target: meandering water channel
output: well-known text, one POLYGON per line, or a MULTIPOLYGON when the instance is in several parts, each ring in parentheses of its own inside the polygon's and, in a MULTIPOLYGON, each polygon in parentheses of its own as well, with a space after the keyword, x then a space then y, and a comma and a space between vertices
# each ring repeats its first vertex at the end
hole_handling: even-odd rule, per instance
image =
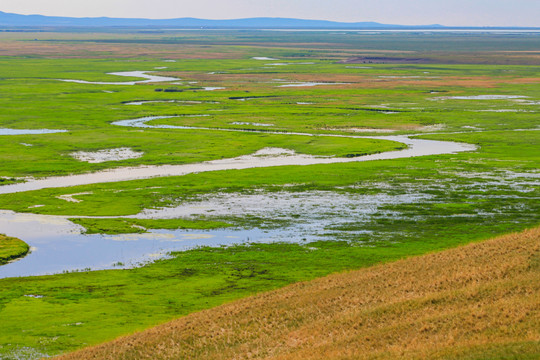
MULTIPOLYGON (((112 235, 83 235, 82 228, 70 222, 67 217, 15 213, 10 211, 0 211, 0 227, 6 234, 23 239, 32 247, 32 253, 22 259, 0 267, 0 277, 43 275, 75 270, 92 269, 130 268, 166 256, 168 252, 183 250, 202 245, 210 246, 229 245, 236 243, 314 240, 327 240, 336 235, 324 230, 328 226, 340 221, 336 213, 370 212, 375 212, 377 208, 389 202, 398 203, 418 201, 421 195, 387 198, 378 195, 349 197, 328 192, 322 199, 320 194, 303 194, 278 205, 268 206, 269 212, 284 208, 284 204, 296 204, 291 213, 308 213, 310 217, 285 228, 266 231, 259 229, 232 229, 204 231, 166 230, 153 230, 146 234, 112 235), (323 211, 314 204, 335 204, 332 211, 323 211), (304 208, 310 200, 312 204, 311 209, 304 208)), ((443 141, 415 139, 405 136, 389 136, 371 137, 340 135, 316 135, 304 133, 293 134, 307 136, 342 136, 354 138, 375 138, 401 142, 407 145, 407 149, 353 158, 319 157, 291 152, 280 149, 264 149, 254 154, 193 164, 131 167, 118 168, 92 173, 31 180, 25 183, 1 186, 0 194, 4 194, 41 189, 169 176, 178 176, 198 172, 294 165, 326 164, 404 158, 419 156, 454 153, 475 150, 473 145, 443 141)), ((190 208, 200 209, 200 205, 189 204, 183 207, 158 211, 145 211, 134 218, 165 218, 196 215, 190 208)), ((115 124, 126 126, 153 127, 145 123, 153 118, 128 120, 115 124)), ((230 129, 213 129, 217 131, 242 131, 230 129)), ((258 204, 264 203, 265 199, 257 199, 258 204)), ((280 194, 281 199, 289 195, 280 194)), ((217 209, 214 203, 211 210, 217 209)))
POLYGON ((197 127, 162 125, 150 125, 146 122, 158 119, 170 118, 173 116, 155 116, 114 122, 113 125, 146 128, 158 128, 192 130, 206 130, 219 131, 260 133, 285 135, 356 138, 357 139, 375 139, 395 141, 408 145, 406 149, 350 158, 322 157, 299 154, 280 156, 261 156, 262 154, 245 155, 233 158, 215 160, 199 163, 179 165, 153 165, 134 167, 123 167, 105 170, 92 173, 36 179, 22 183, 7 185, 0 187, 0 194, 4 194, 52 188, 144 179, 155 177, 180 176, 193 173, 226 170, 239 170, 253 168, 296 165, 300 166, 322 164, 344 163, 379 160, 406 158, 431 155, 449 154, 467 151, 472 151, 476 149, 474 145, 462 143, 411 138, 411 136, 365 136, 326 134, 314 134, 293 132, 289 133, 266 131, 231 129, 221 129, 197 127))
MULTIPOLYGON (((92 269, 129 268, 165 256, 172 250, 183 250, 202 245, 216 246, 250 242, 302 241, 329 239, 336 235, 323 231, 326 227, 342 220, 336 214, 350 213, 360 217, 373 213, 381 206, 390 203, 405 203, 419 201, 425 194, 411 194, 399 196, 375 195, 345 195, 332 192, 311 192, 293 196, 287 193, 278 194, 284 201, 277 205, 270 199, 276 198, 276 194, 264 195, 243 199, 248 203, 267 204, 268 211, 285 208, 288 212, 309 214, 303 221, 295 221, 293 225, 276 230, 248 229, 232 229, 205 231, 165 230, 154 230, 144 234, 114 235, 83 235, 81 227, 70 222, 66 216, 54 216, 16 213, 9 211, 0 211, 0 229, 8 235, 20 238, 32 246, 32 252, 27 257, 0 267, 0 277, 27 276, 59 273, 65 271, 92 269)), ((449 154, 476 150, 475 145, 443 141, 417 139, 410 136, 362 136, 329 134, 291 133, 249 130, 269 134, 391 140, 407 145, 406 149, 350 158, 325 157, 299 154, 283 149, 262 149, 254 154, 193 164, 128 167, 123 167, 90 173, 30 180, 24 183, 0 186, 0 194, 5 194, 44 189, 172 176, 179 176, 199 172, 295 165, 299 166, 406 158, 431 155, 449 154)), ((175 129, 193 131, 219 131, 242 132, 247 130, 148 124, 153 120, 171 118, 175 116, 154 116, 115 122, 111 125, 144 128, 175 129)), ((190 210, 202 206, 198 204, 184 204, 172 210, 147 211, 132 217, 145 218, 162 218, 197 215, 197 211, 190 210)), ((61 80, 89 84, 128 85, 149 82, 179 80, 175 78, 149 75, 145 72, 121 72, 112 75, 141 77, 147 80, 128 82, 92 82, 77 80, 61 80)), ((4 129, 2 135, 43 134, 55 132, 59 130, 18 130, 4 129)), ((221 208, 230 210, 230 205, 221 204, 221 208)), ((213 210, 218 207, 213 203, 213 210)))

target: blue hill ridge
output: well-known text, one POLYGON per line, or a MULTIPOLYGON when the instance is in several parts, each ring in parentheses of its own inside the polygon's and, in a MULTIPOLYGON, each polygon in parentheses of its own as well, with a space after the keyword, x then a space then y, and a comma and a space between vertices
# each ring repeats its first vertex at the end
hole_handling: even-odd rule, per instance
POLYGON ((403 25, 383 24, 375 22, 339 22, 324 20, 314 20, 286 18, 261 17, 224 20, 214 20, 193 18, 189 17, 170 19, 119 18, 99 17, 84 17, 80 18, 37 15, 24 15, 0 12, 0 27, 50 26, 59 27, 173 27, 200 28, 281 28, 304 29, 365 29, 388 28, 444 28, 440 25, 405 26, 403 25))

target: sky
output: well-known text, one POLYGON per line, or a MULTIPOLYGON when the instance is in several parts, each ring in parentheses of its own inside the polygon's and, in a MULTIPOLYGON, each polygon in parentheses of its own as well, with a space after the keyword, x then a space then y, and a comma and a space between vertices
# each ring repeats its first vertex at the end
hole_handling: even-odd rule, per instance
POLYGON ((101 16, 131 18, 152 18, 157 19, 187 17, 210 19, 231 19, 251 17, 284 17, 352 22, 373 21, 387 24, 420 25, 439 24, 449 26, 507 26, 540 27, 540 0, 151 0, 0 0, 0 11, 22 14, 38 14, 54 16, 87 17, 97 17, 101 16))

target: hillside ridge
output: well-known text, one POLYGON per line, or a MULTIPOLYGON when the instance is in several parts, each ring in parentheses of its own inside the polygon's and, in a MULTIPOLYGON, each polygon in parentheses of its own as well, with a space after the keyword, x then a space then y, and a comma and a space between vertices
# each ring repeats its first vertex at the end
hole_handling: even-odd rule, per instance
POLYGON ((284 288, 237 301, 181 318, 145 331, 59 357, 63 360, 74 359, 281 359, 446 359, 535 358, 540 352, 540 227, 466 246, 345 273, 337 274, 307 282, 294 284, 284 288))
POLYGON ((258 17, 234 19, 204 19, 189 17, 166 19, 128 18, 96 17, 66 17, 39 15, 26 15, 2 12, 0 10, 0 27, 5 26, 68 26, 97 27, 101 26, 122 27, 156 27, 169 26, 195 28, 297 28, 313 29, 315 28, 342 29, 401 28, 440 28, 444 27, 438 24, 428 25, 406 25, 384 24, 376 22, 342 22, 326 20, 303 19, 275 17, 258 17))

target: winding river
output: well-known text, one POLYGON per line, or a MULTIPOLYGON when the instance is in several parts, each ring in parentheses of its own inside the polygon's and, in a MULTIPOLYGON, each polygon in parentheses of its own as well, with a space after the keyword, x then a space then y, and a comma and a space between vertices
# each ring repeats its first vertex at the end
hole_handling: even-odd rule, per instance
MULTIPOLYGON (((113 235, 83 235, 82 228, 70 222, 67 216, 54 216, 16 213, 11 211, 0 211, 0 229, 9 235, 24 239, 32 248, 31 254, 24 258, 0 267, 0 277, 30 276, 59 273, 64 271, 130 268, 160 258, 166 257, 168 252, 188 249, 197 246, 212 246, 229 245, 237 243, 312 240, 329 240, 316 234, 327 233, 325 227, 341 220, 321 211, 320 204, 340 204, 342 213, 351 213, 360 209, 372 211, 389 202, 404 203, 418 201, 417 197, 406 196, 402 198, 381 198, 378 194, 368 197, 335 199, 343 194, 302 194, 303 200, 295 197, 277 205, 266 205, 271 212, 288 206, 299 206, 291 209, 291 213, 306 212, 305 204, 310 200, 317 199, 309 213, 311 217, 305 221, 295 222, 294 226, 266 231, 259 229, 233 229, 202 231, 168 230, 153 230, 145 234, 113 235)), ((380 160, 455 153, 476 150, 474 145, 453 142, 415 139, 408 136, 363 136, 324 134, 290 133, 303 136, 335 136, 355 138, 370 138, 396 141, 408 145, 406 149, 352 158, 320 157, 295 153, 289 150, 268 148, 262 149, 254 154, 193 164, 131 167, 116 168, 92 173, 31 180, 24 183, 0 186, 0 194, 4 194, 51 188, 172 176, 178 176, 199 172, 294 165, 298 166, 380 160)), ((165 218, 194 215, 201 207, 200 203, 159 211, 144 211, 134 218, 165 218)), ((164 117, 149 117, 115 122, 116 126, 132 126, 144 128, 167 128, 188 130, 245 131, 234 129, 215 129, 146 124, 151 120, 164 117)), ((260 204, 271 201, 263 197, 254 202, 260 204)), ((217 207, 214 203, 208 206, 213 212, 217 207)), ((222 205, 226 210, 231 205, 222 205)), ((283 136, 282 132, 271 132, 283 136)), ((288 194, 280 194, 284 199, 288 194)))
MULTIPOLYGON (((295 241, 323 240, 324 227, 343 220, 329 215, 336 212, 336 206, 341 207, 338 212, 366 216, 371 212, 376 212, 379 206, 390 203, 406 203, 418 201, 422 195, 389 196, 385 195, 346 195, 329 192, 310 192, 289 198, 287 193, 280 194, 286 201, 274 205, 275 194, 254 198, 244 199, 246 203, 265 204, 263 210, 270 209, 269 217, 276 215, 275 211, 288 206, 290 213, 308 213, 306 221, 296 221, 294 225, 275 230, 247 229, 231 229, 206 231, 166 230, 153 230, 143 234, 113 235, 85 235, 81 233, 84 229, 68 220, 68 216, 54 216, 18 213, 0 210, 0 229, 8 235, 20 238, 31 246, 32 252, 27 257, 0 267, 0 277, 29 276, 59 273, 66 271, 129 268, 166 256, 168 252, 204 245, 214 246, 250 242, 295 241), (325 204, 331 204, 331 209, 324 209, 325 204), (306 210, 306 204, 311 204, 311 208, 306 210)), ((253 154, 192 164, 130 167, 122 167, 84 174, 33 179, 23 183, 0 186, 0 194, 6 194, 44 189, 183 175, 210 171, 235 170, 293 165, 298 166, 382 160, 457 153, 476 150, 475 145, 453 142, 418 139, 411 135, 385 136, 363 136, 248 130, 253 133, 305 136, 336 137, 389 140, 406 144, 406 149, 350 158, 327 157, 298 154, 286 149, 265 148, 253 154)), ((114 126, 136 127, 143 129, 172 129, 192 131, 214 131, 245 132, 247 130, 148 124, 153 120, 171 118, 175 116, 155 116, 113 122, 114 126)), ((175 78, 150 75, 142 71, 111 73, 120 76, 141 77, 147 80, 124 82, 93 82, 77 80, 61 80, 86 84, 131 85, 150 82, 179 80, 175 78)), ((202 204, 183 204, 180 208, 158 211, 145 211, 132 217, 143 218, 167 218, 183 215, 195 215, 202 204)), ((23 130, 1 129, 0 135, 45 134, 60 130, 23 130)), ((224 209, 230 209, 228 201, 236 201, 228 197, 220 206, 224 209)), ((211 202, 208 206, 211 211, 215 211, 217 204, 211 202)))
POLYGON ((292 132, 290 133, 252 130, 228 129, 164 125, 150 125, 146 122, 158 119, 170 118, 174 116, 155 116, 114 122, 113 125, 146 128, 217 131, 258 133, 301 136, 340 137, 363 139, 376 139, 394 141, 407 145, 406 149, 350 158, 322 157, 300 154, 290 154, 279 156, 265 156, 261 154, 246 155, 233 158, 208 161, 200 163, 177 165, 153 165, 134 167, 123 167, 105 170, 92 173, 35 179, 22 183, 0 186, 0 194, 4 194, 52 188, 145 179, 157 177, 180 176, 195 173, 225 170, 240 170, 244 169, 294 165, 298 166, 369 161, 408 158, 422 156, 448 154, 476 150, 475 146, 470 144, 442 141, 418 139, 413 138, 409 135, 385 136, 365 136, 326 134, 316 134, 292 132))

